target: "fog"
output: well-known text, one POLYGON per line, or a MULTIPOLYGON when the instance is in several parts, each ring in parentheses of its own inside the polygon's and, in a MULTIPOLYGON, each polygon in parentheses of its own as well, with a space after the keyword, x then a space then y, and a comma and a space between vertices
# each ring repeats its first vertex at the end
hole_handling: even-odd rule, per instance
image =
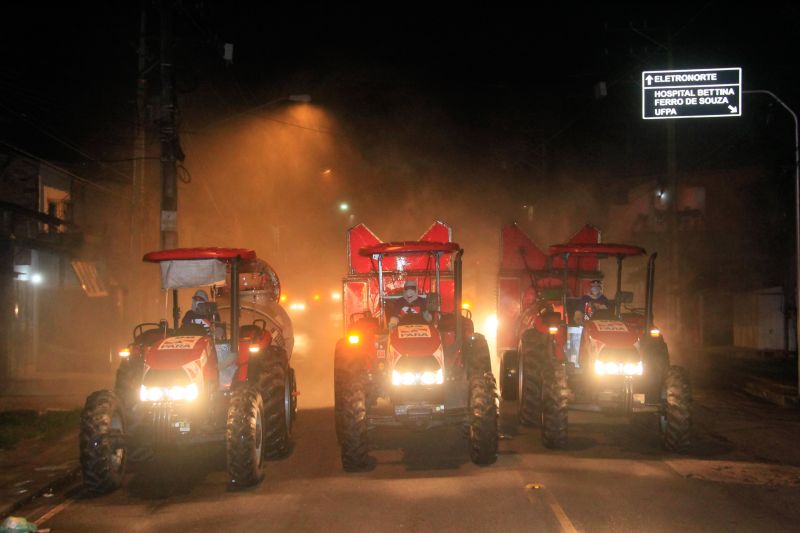
MULTIPOLYGON (((500 227, 517 220, 542 247, 565 240, 587 222, 602 226, 604 211, 593 199, 593 191, 570 176, 557 176, 545 185, 534 178, 520 184, 498 169, 497 163, 479 152, 459 152, 449 139, 454 127, 445 120, 437 130, 437 115, 425 117, 425 127, 415 139, 407 124, 393 131, 391 124, 374 125, 375 135, 364 144, 352 126, 314 104, 284 103, 251 115, 241 115, 216 125, 187 127, 181 141, 186 154, 184 179, 179 188, 179 243, 181 247, 215 246, 252 248, 276 269, 280 277, 286 306, 296 301, 307 304, 305 312, 291 311, 298 341, 295 355, 303 405, 329 405, 332 401, 332 367, 334 344, 341 331, 341 305, 330 296, 339 292, 346 269, 346 229, 362 222, 384 241, 417 239, 436 219, 452 225, 454 240, 464 248, 464 300, 471 304, 477 331, 486 333, 493 351, 493 331, 485 331, 487 319, 495 313, 500 227), (347 202, 346 212, 339 206, 347 202)), ((158 277, 155 268, 149 268, 144 275, 158 277)))

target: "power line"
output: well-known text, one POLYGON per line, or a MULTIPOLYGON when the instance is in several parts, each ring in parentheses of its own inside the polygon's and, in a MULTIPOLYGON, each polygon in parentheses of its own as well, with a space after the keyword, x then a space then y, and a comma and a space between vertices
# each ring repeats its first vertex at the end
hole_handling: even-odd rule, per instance
POLYGON ((44 165, 54 169, 71 177, 77 181, 110 195, 122 198, 126 198, 126 196, 116 192, 111 189, 98 184, 93 181, 65 169, 45 159, 35 155, 5 141, 0 140, 0 144, 24 156, 34 160, 44 165))

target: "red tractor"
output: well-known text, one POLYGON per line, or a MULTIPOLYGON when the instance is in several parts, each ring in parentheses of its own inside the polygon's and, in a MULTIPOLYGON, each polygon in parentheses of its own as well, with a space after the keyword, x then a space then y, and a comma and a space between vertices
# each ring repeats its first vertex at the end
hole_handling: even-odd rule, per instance
POLYGON ((232 487, 251 486, 260 480, 262 459, 288 454, 291 432, 297 409, 294 373, 289 364, 293 345, 292 323, 279 305, 280 287, 276 273, 250 249, 197 248, 158 251, 146 254, 143 259, 160 265, 162 287, 171 291, 173 326, 165 319, 135 326, 131 345, 120 351, 121 360, 114 390, 96 391, 88 397, 82 414, 80 433, 80 458, 85 486, 95 492, 108 492, 121 486, 129 457, 141 452, 144 456, 170 449, 213 442, 226 443, 228 472, 232 487), (205 287, 194 294, 192 308, 181 321, 178 289, 205 287), (221 320, 222 311, 227 310, 228 321, 221 320))
POLYGON ((378 426, 424 429, 447 424, 464 425, 469 435, 470 456, 474 463, 482 465, 493 463, 497 457, 499 408, 488 346, 484 337, 475 332, 469 311, 461 310, 462 272, 462 248, 452 241, 450 227, 438 221, 417 241, 381 242, 366 226, 358 225, 348 231, 349 269, 343 285, 343 306, 345 335, 336 345, 334 367, 336 429, 344 470, 361 470, 368 466, 368 430, 378 426), (408 305, 401 292, 416 284, 417 299, 408 305))
POLYGON ((501 271, 498 280, 498 352, 501 356, 501 396, 506 401, 518 400, 518 420, 525 425, 541 425, 543 443, 550 448, 563 448, 567 441, 568 409, 628 414, 653 413, 657 415, 664 448, 681 452, 690 445, 692 396, 688 375, 683 368, 670 365, 668 349, 659 329, 653 325, 654 274, 656 254, 650 255, 646 269, 644 307, 632 308, 634 293, 622 290, 623 261, 628 258, 646 256, 646 251, 638 246, 600 243, 600 231, 587 225, 567 243, 550 246, 548 254, 543 254, 515 224, 502 229, 501 271), (587 294, 591 285, 604 276, 597 268, 602 259, 616 260, 616 295, 598 308, 587 294))

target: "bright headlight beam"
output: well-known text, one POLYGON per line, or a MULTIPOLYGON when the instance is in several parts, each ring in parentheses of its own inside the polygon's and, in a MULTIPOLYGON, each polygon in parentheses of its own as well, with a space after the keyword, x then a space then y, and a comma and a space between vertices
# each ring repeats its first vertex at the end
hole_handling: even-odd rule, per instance
POLYGON ((397 386, 428 385, 434 385, 441 384, 444 382, 442 369, 441 368, 436 371, 428 371, 416 373, 414 372, 399 372, 395 370, 392 373, 392 385, 397 386))
POLYGON ((606 362, 599 360, 595 360, 594 365, 594 369, 596 374, 601 376, 606 375, 610 375, 639 376, 643 375, 643 364, 641 361, 633 363, 633 362, 624 363, 610 362, 606 362))
POLYGON ((193 383, 185 386, 173 386, 169 388, 141 386, 140 391, 140 400, 144 402, 156 402, 164 400, 177 401, 194 401, 199 395, 199 389, 197 385, 193 383))

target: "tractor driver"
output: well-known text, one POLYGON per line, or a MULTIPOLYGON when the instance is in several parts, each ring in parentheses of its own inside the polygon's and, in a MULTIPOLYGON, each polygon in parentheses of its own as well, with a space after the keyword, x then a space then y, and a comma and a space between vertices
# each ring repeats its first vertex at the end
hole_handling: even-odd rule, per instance
POLYGON ((585 320, 591 319, 595 312, 599 310, 609 310, 609 301, 603 293, 602 286, 602 281, 598 279, 593 279, 590 284, 589 293, 582 296, 580 303, 580 308, 575 311, 574 316, 574 321, 580 325, 585 320))
POLYGON ((209 302, 209 297, 205 290, 200 289, 196 291, 192 298, 192 307, 187 312, 183 318, 182 323, 183 327, 189 324, 197 324, 202 325, 205 329, 210 331, 210 327, 213 322, 219 320, 219 316, 213 316, 205 313, 201 306, 209 302))
POLYGON ((417 293, 417 282, 413 280, 407 280, 404 285, 403 295, 399 299, 394 301, 389 311, 390 320, 389 327, 392 328, 398 324, 403 317, 414 315, 421 315, 427 323, 432 320, 432 315, 427 309, 427 299, 417 293))

